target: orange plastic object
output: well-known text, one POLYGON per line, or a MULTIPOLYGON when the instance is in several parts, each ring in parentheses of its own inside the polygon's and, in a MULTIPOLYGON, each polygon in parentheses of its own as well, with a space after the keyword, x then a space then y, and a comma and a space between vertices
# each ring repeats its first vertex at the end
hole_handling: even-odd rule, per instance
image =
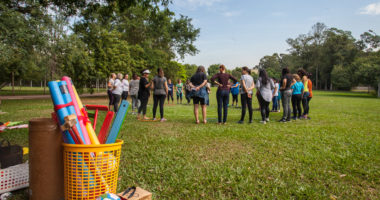
POLYGON ((117 140, 116 143, 111 144, 89 145, 80 145, 63 143, 64 163, 64 180, 65 200, 93 200, 97 197, 107 192, 112 193, 116 193, 120 159, 121 149, 123 142, 122 140, 117 140))

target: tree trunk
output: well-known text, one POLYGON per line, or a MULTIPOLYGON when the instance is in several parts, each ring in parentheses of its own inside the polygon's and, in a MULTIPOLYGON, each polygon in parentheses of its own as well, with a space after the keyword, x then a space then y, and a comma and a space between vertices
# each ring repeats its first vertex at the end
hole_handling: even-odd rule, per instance
POLYGON ((334 90, 333 89, 333 85, 331 81, 330 83, 330 91, 334 90))
POLYGON ((15 87, 14 78, 14 72, 12 72, 12 93, 14 96, 14 85, 15 87))
POLYGON ((318 65, 316 68, 315 78, 316 76, 316 82, 315 85, 317 90, 318 88, 318 65))
POLYGON ((46 94, 46 85, 47 73, 45 73, 44 80, 44 94, 46 94))
POLYGON ((380 98, 380 82, 378 82, 378 98, 380 98))

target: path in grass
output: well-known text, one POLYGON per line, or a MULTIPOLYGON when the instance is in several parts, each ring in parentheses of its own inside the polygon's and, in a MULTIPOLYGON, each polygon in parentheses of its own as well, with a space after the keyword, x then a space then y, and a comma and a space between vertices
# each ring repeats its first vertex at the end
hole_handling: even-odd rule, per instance
MULTIPOLYGON (((136 120, 134 116, 128 115, 119 138, 124 140, 121 166, 119 174, 120 178, 118 191, 132 185, 138 185, 154 193, 154 199, 325 199, 333 197, 340 199, 380 199, 380 193, 380 100, 360 94, 329 92, 316 92, 311 104, 311 120, 299 121, 283 124, 274 121, 279 120, 282 113, 271 113, 271 122, 265 125, 259 124, 259 111, 254 111, 254 124, 235 124, 239 119, 241 110, 233 108, 229 110, 228 125, 218 125, 214 123, 195 125, 191 105, 174 105, 165 107, 165 117, 169 120, 165 123, 155 122, 141 122, 136 120)), ((9 114, 0 115, 0 121, 14 120, 28 120, 32 117, 47 117, 52 110, 51 100, 30 100, 22 101, 3 101, 3 110, 9 114)), ((28 146, 26 130, 14 130, 0 133, 1 138, 5 138, 24 146, 28 146)), ((216 119, 215 91, 211 99, 211 105, 208 109, 209 119, 216 119)), ((86 104, 106 104, 106 98, 83 99, 86 104)), ((147 113, 151 115, 151 103, 147 113)), ((258 107, 255 99, 253 107, 258 107)))

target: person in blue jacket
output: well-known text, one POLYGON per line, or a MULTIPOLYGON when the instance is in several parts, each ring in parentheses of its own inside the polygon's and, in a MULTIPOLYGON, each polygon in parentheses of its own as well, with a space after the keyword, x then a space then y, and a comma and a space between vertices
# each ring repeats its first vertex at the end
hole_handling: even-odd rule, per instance
POLYGON ((238 96, 239 92, 240 84, 239 82, 234 80, 233 83, 234 83, 231 87, 231 93, 233 98, 232 103, 232 105, 233 107, 235 102, 235 107, 238 107, 238 96))

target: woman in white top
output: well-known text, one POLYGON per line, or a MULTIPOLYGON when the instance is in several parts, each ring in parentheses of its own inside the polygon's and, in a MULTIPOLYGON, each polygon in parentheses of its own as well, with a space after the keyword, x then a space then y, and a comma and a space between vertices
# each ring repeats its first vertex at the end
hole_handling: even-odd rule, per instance
POLYGON ((118 110, 118 108, 121 97, 123 90, 123 86, 121 80, 123 79, 123 75, 120 73, 118 73, 117 78, 114 83, 114 86, 112 91, 113 97, 114 112, 117 112, 118 110))
POLYGON ((252 123, 252 117, 253 113, 252 104, 252 98, 253 90, 255 86, 254 81, 251 75, 249 74, 251 73, 249 68, 245 66, 245 67, 242 68, 241 85, 241 90, 240 92, 241 96, 241 100, 242 110, 241 117, 240 121, 238 121, 239 124, 243 124, 246 112, 246 107, 248 107, 249 117, 249 123, 252 123))
POLYGON ((276 78, 273 78, 274 86, 275 86, 273 90, 272 89, 273 95, 272 104, 272 108, 271 112, 277 112, 279 110, 278 105, 278 98, 279 84, 276 78))
POLYGON ((107 89, 108 87, 107 94, 109 98, 109 110, 111 110, 111 105, 113 105, 113 96, 112 92, 114 84, 115 78, 116 80, 116 75, 115 73, 111 73, 110 78, 107 84, 107 89))
POLYGON ((128 96, 129 88, 129 83, 128 79, 129 77, 127 73, 124 77, 124 79, 122 81, 123 92, 122 93, 122 100, 126 100, 128 96))

